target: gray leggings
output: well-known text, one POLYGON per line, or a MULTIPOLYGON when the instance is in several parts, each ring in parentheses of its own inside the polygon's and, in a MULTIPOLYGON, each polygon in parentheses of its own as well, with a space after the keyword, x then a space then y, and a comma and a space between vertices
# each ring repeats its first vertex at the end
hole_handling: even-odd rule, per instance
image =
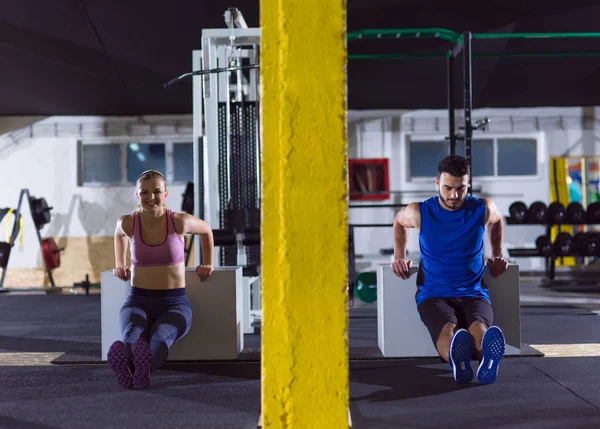
POLYGON ((132 291, 120 311, 120 322, 122 339, 128 349, 136 339, 142 338, 148 341, 152 355, 152 369, 160 368, 167 360, 170 348, 175 341, 180 339, 186 335, 190 328, 192 320, 192 310, 184 289, 164 290, 150 290, 132 287, 132 291))

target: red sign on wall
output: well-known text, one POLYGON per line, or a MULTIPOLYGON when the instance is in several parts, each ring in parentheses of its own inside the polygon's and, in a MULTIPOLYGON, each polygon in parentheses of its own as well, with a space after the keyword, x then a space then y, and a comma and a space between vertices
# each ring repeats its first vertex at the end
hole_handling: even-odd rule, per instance
POLYGON ((349 159, 349 182, 350 200, 385 200, 390 197, 389 190, 389 160, 386 158, 363 158, 359 159, 349 159))

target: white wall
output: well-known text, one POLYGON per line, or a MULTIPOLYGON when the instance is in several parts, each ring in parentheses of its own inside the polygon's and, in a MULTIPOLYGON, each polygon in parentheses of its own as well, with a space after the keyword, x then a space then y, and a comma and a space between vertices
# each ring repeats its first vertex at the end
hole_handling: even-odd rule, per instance
MULTIPOLYGON (((539 140, 538 153, 538 173, 537 177, 473 178, 473 188, 481 188, 483 195, 493 198, 502 213, 507 216, 510 204, 518 199, 528 204, 538 200, 549 202, 548 160, 550 156, 595 154, 600 149, 596 135, 597 108, 534 108, 530 109, 480 109, 473 112, 474 119, 489 117, 491 121, 487 134, 475 130, 474 137, 534 137, 539 140)), ((440 138, 448 135, 447 111, 423 110, 422 111, 352 112, 349 116, 349 158, 390 158, 390 189, 406 192, 402 195, 392 194, 389 200, 380 202, 406 204, 413 201, 420 201, 437 194, 434 178, 410 180, 408 172, 407 143, 411 138, 416 139, 440 138)), ((355 230, 355 253, 366 255, 377 255, 380 248, 393 248, 392 222, 395 214, 399 209, 380 208, 376 209, 350 209, 349 221, 353 224, 370 223, 389 223, 389 228, 363 228, 355 230)), ((519 247, 535 248, 535 239, 546 232, 542 226, 504 226, 504 248, 519 247)), ((542 270, 544 262, 542 258, 518 258, 522 270, 542 270)), ((418 252, 418 234, 409 234, 408 252, 418 252)), ((461 118, 457 116, 456 127, 462 124, 461 118)), ((364 204, 358 201, 350 201, 351 205, 364 204)))
MULTIPOLYGON (((402 189, 397 179, 401 170, 398 163, 402 161, 400 149, 399 117, 385 117, 361 119, 353 121, 349 114, 349 125, 348 158, 389 158, 390 188, 395 190, 402 189)), ((349 223, 354 224, 378 224, 385 223, 389 224, 391 228, 355 228, 354 233, 355 253, 367 255, 377 255, 380 248, 388 248, 393 246, 391 225, 397 209, 384 208, 372 209, 367 208, 361 209, 351 209, 349 211, 349 223)), ((349 205, 368 205, 381 203, 378 201, 368 201, 364 202, 351 200, 349 205)), ((392 198, 382 203, 395 203, 398 198, 392 198)))
MULTIPOLYGON (((133 186, 99 188, 77 186, 77 141, 108 141, 123 142, 146 139, 192 141, 192 115, 173 116, 104 118, 94 117, 0 118, 1 132, 12 137, 0 144, 0 168, 4 179, 0 196, 0 207, 16 207, 21 189, 28 188, 35 197, 44 197, 53 208, 52 222, 41 230, 43 237, 87 237, 112 235, 117 217, 134 209, 135 203, 133 186)), ((549 201, 548 156, 563 154, 569 150, 572 155, 599 153, 600 149, 597 134, 597 108, 536 108, 532 109, 483 109, 472 112, 475 119, 486 116, 491 119, 489 135, 538 136, 541 143, 538 153, 539 177, 523 179, 508 178, 475 179, 473 184, 494 199, 502 212, 507 215, 509 204, 518 199, 530 203, 536 200, 549 201)), ((407 174, 407 142, 409 138, 448 135, 447 111, 422 110, 418 111, 348 111, 349 158, 363 158, 382 157, 390 159, 390 186, 392 190, 413 191, 405 195, 396 194, 383 203, 406 203, 425 199, 437 193, 433 180, 409 181, 407 174)), ((357 229, 355 239, 356 254, 379 254, 379 249, 393 247, 391 224, 397 209, 350 209, 349 221, 354 224, 367 223, 388 223, 390 228, 357 229)), ((41 267, 38 242, 26 202, 24 206, 25 231, 23 252, 15 247, 11 255, 11 267, 28 268, 41 267)), ((544 232, 544 228, 536 226, 505 226, 505 247, 534 247, 535 238, 544 232)), ((184 186, 169 186, 169 207, 179 211, 184 186)), ((543 259, 518 258, 522 269, 543 269, 543 259)), ((418 251, 418 239, 416 233, 409 236, 409 251, 418 251)), ((353 205, 362 204, 357 201, 349 201, 353 205)), ((457 128, 462 121, 457 116, 457 128)))
MULTIPOLYGON (((59 128, 63 130, 61 134, 69 134, 65 129, 72 128, 74 137, 35 137, 22 139, 8 149, 0 152, 0 168, 3 180, 0 196, 0 207, 17 208, 21 188, 29 189, 32 196, 45 199, 52 208, 52 221, 41 230, 42 237, 79 237, 112 236, 118 216, 129 213, 135 208, 136 203, 133 186, 90 187, 78 186, 78 140, 107 138, 99 134, 81 135, 82 124, 95 128, 104 122, 104 118, 51 118, 38 123, 28 133, 36 135, 34 128, 43 129, 59 128)), ((24 245, 21 251, 15 246, 10 255, 10 268, 39 268, 43 267, 40 257, 39 246, 28 203, 24 198, 22 205, 24 224, 24 245)), ((172 210, 180 211, 184 185, 171 186, 167 183, 169 192, 167 203, 172 210)), ((113 137, 120 141, 138 141, 145 136, 138 135, 134 137, 117 133, 113 137)), ((191 141, 191 134, 181 133, 172 137, 181 141, 191 141)), ((6 219, 0 224, 0 241, 6 241, 4 234, 6 219)), ((118 119, 119 123, 124 124, 123 119, 118 119)))

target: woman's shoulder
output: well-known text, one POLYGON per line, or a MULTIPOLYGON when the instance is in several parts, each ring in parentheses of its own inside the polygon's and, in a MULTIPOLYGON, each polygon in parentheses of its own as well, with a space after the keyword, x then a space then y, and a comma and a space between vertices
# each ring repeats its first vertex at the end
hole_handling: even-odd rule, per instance
POLYGON ((118 221, 118 226, 120 226, 124 233, 130 236, 133 234, 133 229, 135 212, 133 213, 132 213, 121 215, 118 221))
POLYGON ((190 215, 186 213, 180 212, 171 211, 171 215, 175 229, 178 234, 182 235, 185 230, 185 224, 186 220, 190 215))
POLYGON ((125 214, 120 216, 119 221, 121 223, 132 223, 137 214, 136 212, 132 212, 132 213, 125 214))
POLYGON ((175 219, 185 219, 188 214, 184 212, 178 212, 170 210, 170 212, 171 216, 175 219))

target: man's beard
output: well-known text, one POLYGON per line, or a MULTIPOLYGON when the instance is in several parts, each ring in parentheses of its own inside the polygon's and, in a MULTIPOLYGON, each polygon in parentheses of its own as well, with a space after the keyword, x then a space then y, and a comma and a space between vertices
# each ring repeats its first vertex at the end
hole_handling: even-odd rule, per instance
POLYGON ((459 210, 462 206, 464 202, 464 200, 462 201, 460 201, 458 199, 452 202, 453 203, 457 203, 455 202, 459 201, 458 204, 456 205, 452 205, 449 203, 447 201, 441 194, 441 192, 438 192, 440 200, 443 202, 446 207, 453 211, 459 210))

